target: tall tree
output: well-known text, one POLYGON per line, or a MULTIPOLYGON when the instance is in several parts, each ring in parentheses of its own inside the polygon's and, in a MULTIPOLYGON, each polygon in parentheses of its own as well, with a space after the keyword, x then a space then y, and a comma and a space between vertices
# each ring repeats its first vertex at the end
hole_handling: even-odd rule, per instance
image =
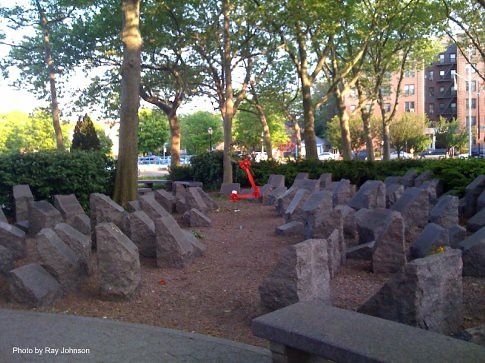
POLYGON ((0 65, 7 77, 9 68, 14 67, 21 71, 13 84, 17 86, 25 85, 24 81, 29 85, 31 90, 41 99, 48 98, 50 102, 52 121, 56 136, 57 150, 64 150, 63 138, 60 117, 60 110, 58 98, 59 88, 57 82, 57 77, 61 72, 62 66, 61 61, 63 49, 53 35, 61 29, 65 29, 66 25, 76 9, 74 6, 65 6, 62 2, 47 0, 31 0, 25 6, 15 5, 0 8, 0 14, 10 29, 17 31, 27 31, 29 35, 23 37, 21 41, 4 38, 0 43, 11 47, 8 55, 2 60, 0 65), (49 92, 45 92, 47 83, 49 92))
POLYGON ((141 0, 122 0, 121 6, 122 10, 122 29, 121 38, 123 45, 123 61, 121 69, 121 90, 119 148, 118 159, 114 192, 114 199, 123 206, 126 206, 127 202, 136 199, 137 193, 137 163, 138 149, 137 145, 138 111, 140 101, 139 93, 141 81, 141 53, 142 39, 140 31, 140 4, 141 0))

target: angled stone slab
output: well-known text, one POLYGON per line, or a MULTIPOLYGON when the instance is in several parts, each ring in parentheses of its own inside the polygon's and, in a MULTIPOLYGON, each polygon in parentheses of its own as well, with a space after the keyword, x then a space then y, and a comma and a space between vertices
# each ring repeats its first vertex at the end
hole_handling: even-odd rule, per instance
POLYGON ((412 257, 417 258, 422 258, 427 256, 431 254, 436 251, 436 249, 442 246, 449 246, 449 231, 446 229, 434 223, 429 223, 425 227, 421 233, 411 246, 410 249, 412 257))
POLYGON ((53 304, 56 300, 62 296, 62 291, 61 286, 52 275, 50 275, 39 263, 32 263, 15 269, 10 272, 9 284, 9 288, 11 296, 17 302, 34 307, 44 306, 53 304))
POLYGON ((326 189, 330 187, 332 183, 332 174, 330 173, 322 173, 319 178, 319 185, 320 189, 326 189))
POLYGON ((285 176, 283 175, 270 174, 267 184, 269 184, 271 187, 276 188, 284 187, 285 185, 285 176))
POLYGON ((49 228, 44 228, 36 235, 36 246, 38 254, 42 261, 42 265, 48 272, 54 276, 64 289, 69 290, 74 290, 79 285, 81 270, 80 259, 72 249, 60 239, 53 229, 49 228))
POLYGON ((197 209, 202 212, 207 213, 209 210, 209 208, 196 188, 188 188, 185 199, 189 207, 197 209))
POLYGON ((372 256, 375 244, 375 240, 370 242, 350 247, 347 249, 346 254, 347 259, 366 260, 372 260, 372 256))
POLYGON ((93 272, 93 268, 91 262, 91 254, 92 244, 90 236, 88 236, 82 233, 68 224, 64 223, 60 223, 55 226, 54 231, 67 246, 71 248, 78 258, 80 263, 81 268, 81 272, 84 274, 89 275, 93 272))
POLYGON ((223 183, 220 188, 220 194, 226 196, 230 196, 232 192, 232 191, 236 191, 239 195, 241 188, 239 183, 223 183))
POLYGON ((458 331, 463 321, 463 309, 462 268, 461 251, 447 248, 444 252, 431 255, 425 258, 417 259, 405 265, 402 271, 396 274, 372 297, 359 308, 359 312, 444 334, 449 334, 458 331))
POLYGON ((188 242, 193 245, 194 251, 194 257, 198 257, 203 255, 207 248, 205 244, 202 242, 200 238, 195 237, 194 233, 190 230, 188 230, 182 229, 183 232, 188 242))
POLYGON ((183 213, 187 212, 190 208, 186 201, 185 197, 176 196, 176 206, 175 208, 177 213, 183 214, 183 213))
POLYGON ((188 211, 184 213, 183 217, 184 221, 188 226, 193 227, 207 227, 211 225, 211 221, 209 217, 208 217, 203 213, 197 209, 193 208, 188 211))
POLYGON ((48 201, 44 200, 42 201, 37 201, 30 203, 29 216, 29 234, 33 236, 40 232, 44 228, 53 228, 57 224, 63 222, 62 214, 51 204, 48 201))
POLYGON ((141 208, 139 200, 133 200, 135 201, 131 201, 127 202, 127 211, 130 213, 135 212, 141 210, 141 208))
POLYGON ((103 194, 99 193, 92 193, 90 196, 90 209, 91 229, 93 244, 96 245, 96 233, 95 228, 98 224, 105 223, 113 223, 120 228, 124 228, 124 218, 125 211, 122 207, 107 196, 103 194))
POLYGON ((203 187, 190 187, 196 189, 199 193, 199 194, 204 201, 207 206, 208 206, 209 210, 213 211, 218 209, 219 207, 217 203, 210 197, 208 193, 205 192, 202 188, 203 187))
POLYGON ((352 198, 348 203, 349 206, 357 210, 364 208, 370 209, 379 208, 386 208, 386 189, 385 185, 382 181, 374 180, 368 180, 361 186, 356 194, 352 198))
POLYGON ((155 226, 153 221, 144 211, 136 211, 127 215, 127 233, 132 242, 136 245, 141 256, 152 258, 156 257, 156 245, 155 226))
POLYGON ((355 215, 356 211, 352 208, 346 205, 337 205, 334 209, 341 211, 344 221, 343 231, 344 233, 344 237, 347 246, 354 245, 358 242, 358 233, 355 215))
POLYGON ((443 183, 438 179, 431 179, 433 180, 426 181, 422 183, 419 187, 420 188, 426 190, 428 193, 430 203, 436 203, 437 199, 443 194, 443 183))
POLYGON ((108 298, 129 298, 137 289, 141 281, 140 264, 138 249, 134 243, 113 223, 101 223, 96 226, 95 230, 97 237, 97 254, 100 277, 100 291, 102 295, 108 298))
POLYGON ((26 246, 26 240, 25 232, 14 226, 4 222, 0 222, 0 245, 10 250, 12 253, 15 259, 20 259, 26 257, 27 253, 26 246))
POLYGON ((404 218, 406 231, 406 239, 408 243, 412 243, 417 237, 428 222, 429 218, 429 199, 427 191, 419 188, 411 187, 406 189, 402 196, 390 209, 400 212, 404 218))
POLYGON ((429 221, 437 224, 445 228, 450 228, 458 224, 459 220, 459 212, 458 214, 459 201, 458 197, 449 195, 444 195, 438 199, 437 204, 431 209, 429 221))
POLYGON ((474 215, 477 211, 477 201, 480 195, 485 189, 485 175, 480 175, 474 179, 465 189, 464 203, 463 210, 463 214, 465 218, 469 218, 474 215))
POLYGON ((175 209, 176 199, 174 195, 162 189, 161 189, 154 191, 154 196, 156 201, 160 204, 161 204, 164 209, 170 213, 174 213, 175 209))
POLYGON ((432 180, 433 178, 433 172, 429 170, 427 170, 420 174, 415 178, 414 185, 415 187, 419 187, 426 182, 432 180))
POLYGON ((482 210, 478 212, 470 218, 467 222, 467 230, 472 233, 473 233, 485 226, 485 209, 482 209, 482 210))
POLYGON ((401 198, 404 193, 405 189, 403 185, 395 183, 388 185, 386 185, 386 207, 389 208, 393 205, 401 198))
POLYGON ((390 186, 390 185, 399 184, 401 183, 401 177, 399 176, 389 176, 384 179, 384 183, 386 186, 386 188, 390 186))
POLYGON ((350 199, 352 198, 353 194, 352 187, 350 181, 346 179, 342 179, 338 182, 332 183, 333 199, 333 203, 334 207, 338 205, 340 205, 347 204, 350 199))
POLYGON ((463 275, 466 276, 485 277, 485 226, 478 231, 461 242, 459 246, 463 253, 463 275))
POLYGON ((10 271, 14 268, 14 257, 12 251, 3 246, 0 245, 0 276, 2 275, 7 276, 10 271))
POLYGON ((164 217, 155 220, 156 242, 157 266, 162 267, 167 267, 182 268, 188 265, 193 260, 195 252, 194 249, 194 245, 188 240, 187 236, 177 223, 174 223, 173 218, 164 217))
POLYGON ((328 256, 326 240, 320 239, 312 239, 293 245, 289 246, 285 249, 276 265, 269 275, 263 282, 259 288, 262 305, 267 309, 272 310, 276 310, 299 301, 318 300, 326 304, 330 303, 330 275, 328 267, 328 256))
POLYGON ((22 221, 29 220, 29 207, 30 203, 34 201, 34 198, 30 189, 29 185, 24 184, 18 185, 13 186, 13 195, 15 207, 15 219, 17 223, 22 221))
POLYGON ((309 179, 309 173, 305 172, 300 172, 299 174, 298 172, 294 179, 294 182, 306 179, 309 179))
POLYGON ((391 210, 381 208, 372 210, 368 209, 361 209, 355 212, 355 218, 359 239, 359 244, 361 244, 377 240, 382 232, 386 229, 387 223, 392 213, 391 210))
POLYGON ((289 222, 284 224, 277 227, 275 231, 277 235, 289 236, 290 235, 303 235, 304 233, 304 223, 300 221, 291 221, 289 222))
POLYGON ((0 222, 8 223, 7 219, 4 213, 2 208, 0 206, 0 222))
POLYGON ((54 205, 61 213, 64 219, 69 222, 71 218, 79 214, 85 214, 85 212, 81 205, 74 194, 67 195, 54 195, 54 205))
POLYGON ((155 220, 159 218, 168 216, 171 214, 163 208, 155 199, 154 197, 149 195, 146 195, 139 198, 140 202, 141 210, 145 212, 152 220, 155 220))
POLYGON ((269 184, 266 184, 259 188, 259 189, 261 197, 260 200, 262 202, 265 196, 269 194, 274 188, 274 187, 269 184))
POLYGON ((308 238, 312 238, 315 228, 324 222, 324 220, 328 218, 329 214, 333 212, 333 197, 332 193, 327 190, 313 192, 304 203, 301 209, 302 215, 303 217, 299 219, 305 221, 305 226, 306 234, 308 238))
POLYGON ((448 228, 449 236, 449 245, 453 248, 459 248, 459 243, 466 239, 467 232, 465 228, 457 224, 457 225, 454 226, 450 228, 448 228))
POLYGON ((485 208, 485 189, 479 196, 477 199, 477 211, 480 211, 485 208))
POLYGON ((74 216, 71 220, 69 224, 80 232, 86 235, 91 237, 91 224, 90 217, 85 214, 81 214, 74 216))
POLYGON ((299 189, 295 194, 293 198, 287 208, 285 212, 285 222, 288 222, 292 220, 304 220, 304 214, 302 210, 302 207, 306 200, 309 198, 310 194, 307 190, 303 189, 299 189))
POLYGON ((417 178, 418 174, 416 170, 412 169, 406 172, 404 176, 402 176, 400 181, 403 186, 408 187, 414 187, 415 185, 415 179, 417 178))
POLYGON ((400 271, 402 267, 406 262, 405 232, 404 221, 400 212, 385 210, 390 212, 388 214, 384 219, 385 222, 382 230, 377 237, 372 254, 372 269, 374 273, 394 273, 400 271))
POLYGON ((280 188, 276 188, 272 189, 269 193, 263 195, 263 205, 275 205, 277 201, 277 199, 281 196, 287 191, 287 187, 278 187, 280 188))

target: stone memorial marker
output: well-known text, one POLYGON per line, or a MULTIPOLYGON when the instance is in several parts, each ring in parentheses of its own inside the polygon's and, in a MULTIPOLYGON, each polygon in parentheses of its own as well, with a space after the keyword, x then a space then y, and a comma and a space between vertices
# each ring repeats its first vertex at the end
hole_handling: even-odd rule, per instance
POLYGON ((209 227, 212 223, 209 217, 208 217, 200 211, 197 209, 193 208, 183 214, 183 218, 186 224, 191 227, 209 227))
POLYGON ((437 204, 431 209, 430 216, 430 222, 435 223, 445 228, 450 228, 458 224, 459 220, 458 210, 459 202, 458 197, 449 195, 444 195, 438 199, 437 204))
POLYGON ((463 275, 466 276, 485 277, 485 227, 482 227, 481 229, 458 244, 463 253, 463 275))
POLYGON ((434 223, 429 223, 424 229, 412 245, 410 250, 412 257, 417 258, 422 258, 427 256, 433 253, 440 247, 445 246, 449 246, 449 231, 446 229, 434 223))
POLYGON ((156 245, 155 226, 153 221, 144 211, 136 211, 127 215, 127 229, 128 235, 132 242, 136 245, 141 256, 152 258, 156 257, 156 245))
POLYGON ((154 196, 156 201, 167 211, 170 213, 174 213, 175 211, 176 198, 170 193, 162 189, 161 189, 154 191, 154 196))
POLYGON ((400 213, 395 211, 385 210, 389 212, 384 219, 384 224, 382 229, 378 235, 375 244, 372 255, 372 269, 374 273, 394 273, 400 271, 402 267, 406 262, 406 257, 404 221, 400 213))
POLYGON ((78 258, 81 266, 81 270, 84 274, 89 275, 93 272, 93 268, 91 264, 91 254, 92 244, 90 236, 88 236, 82 233, 68 224, 64 223, 60 223, 55 226, 54 231, 67 246, 71 248, 78 258))
POLYGON ((29 185, 22 184, 24 185, 17 185, 13 186, 13 195, 15 207, 15 218, 16 222, 29 221, 29 207, 30 203, 34 201, 34 198, 30 189, 29 185))
POLYGON ((27 253, 26 244, 26 239, 25 232, 14 226, 0 221, 0 245, 10 250, 12 253, 15 259, 20 259, 26 257, 27 253))
POLYGON ((47 201, 43 200, 44 201, 35 201, 30 204, 29 213, 29 234, 33 236, 35 235, 44 228, 53 228, 57 224, 63 222, 62 214, 53 206, 47 201))
POLYGON ((403 195, 390 209, 400 212, 404 218, 405 224, 406 239, 408 243, 412 243, 417 237, 428 222, 429 218, 429 199, 427 190, 411 187, 406 189, 403 195))
POLYGON ((380 181, 376 180, 368 180, 363 184, 355 195, 347 204, 354 209, 358 210, 364 208, 370 209, 379 208, 386 208, 386 187, 384 183, 380 181))

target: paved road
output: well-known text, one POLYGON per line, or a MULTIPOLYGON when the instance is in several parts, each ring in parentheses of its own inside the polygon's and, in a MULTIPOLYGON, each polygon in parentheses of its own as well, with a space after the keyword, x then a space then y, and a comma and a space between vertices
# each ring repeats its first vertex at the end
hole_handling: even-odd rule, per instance
POLYGON ((109 320, 68 315, 0 309, 0 362, 197 362, 222 362, 241 363, 246 362, 257 363, 262 362, 267 363, 271 362, 270 350, 194 333, 184 333, 179 331, 138 324, 133 324, 109 320), (81 349, 75 353, 68 348, 81 349))

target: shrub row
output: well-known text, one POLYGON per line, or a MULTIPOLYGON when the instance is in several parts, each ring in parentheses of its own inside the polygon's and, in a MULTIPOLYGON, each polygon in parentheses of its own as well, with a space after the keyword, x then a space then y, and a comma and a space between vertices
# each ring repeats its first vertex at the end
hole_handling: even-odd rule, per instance
MULTIPOLYGON (((485 159, 446 159, 442 160, 399 160, 368 162, 364 161, 332 161, 304 160, 282 164, 272 161, 264 161, 257 163, 252 163, 252 169, 257 185, 264 185, 267 181, 270 174, 281 174, 285 176, 287 186, 291 185, 298 172, 308 172, 311 178, 317 178, 323 173, 331 173, 334 180, 347 179, 359 186, 369 179, 384 180, 387 176, 404 175, 409 169, 414 169, 420 172, 431 170, 435 176, 443 181, 445 190, 456 195, 463 195, 465 187, 477 176, 485 173, 485 159)), ((191 166, 178 167, 171 170, 170 179, 175 180, 191 180, 202 181, 207 189, 218 190, 222 182, 222 152, 214 152, 210 154, 203 154, 193 158, 191 166)), ((238 182, 244 186, 248 186, 248 181, 243 171, 234 162, 233 167, 233 174, 234 182, 238 182)))
POLYGON ((11 214, 13 210, 13 203, 12 186, 19 184, 29 184, 36 200, 48 199, 52 201, 53 195, 58 194, 69 194, 74 193, 85 209, 89 208, 89 195, 94 192, 98 192, 111 195, 114 182, 115 169, 113 160, 97 152, 78 151, 68 152, 57 152, 53 151, 19 154, 0 154, 0 205, 4 205, 7 213, 11 214))

